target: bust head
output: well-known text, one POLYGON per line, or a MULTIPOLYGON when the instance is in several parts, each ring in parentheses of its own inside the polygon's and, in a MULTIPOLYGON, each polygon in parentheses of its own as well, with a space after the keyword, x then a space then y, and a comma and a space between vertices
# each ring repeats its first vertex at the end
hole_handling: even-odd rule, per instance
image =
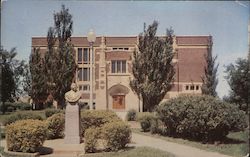
POLYGON ((78 87, 77 87, 76 83, 72 83, 71 86, 71 90, 72 90, 76 92, 78 87))

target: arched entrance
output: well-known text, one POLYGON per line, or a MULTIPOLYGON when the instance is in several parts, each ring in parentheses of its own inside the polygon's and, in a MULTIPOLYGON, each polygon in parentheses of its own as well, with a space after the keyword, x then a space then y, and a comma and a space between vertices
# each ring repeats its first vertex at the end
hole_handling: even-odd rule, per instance
POLYGON ((109 94, 112 98, 112 109, 116 109, 120 110, 125 109, 126 105, 125 98, 127 93, 128 94, 130 89, 125 86, 120 84, 118 84, 113 86, 108 90, 109 94))

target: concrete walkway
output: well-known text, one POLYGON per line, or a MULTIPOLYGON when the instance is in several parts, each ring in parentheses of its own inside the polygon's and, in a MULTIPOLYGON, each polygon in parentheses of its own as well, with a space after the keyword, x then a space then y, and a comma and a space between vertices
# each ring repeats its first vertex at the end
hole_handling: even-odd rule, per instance
POLYGON ((132 142, 136 144, 132 144, 132 146, 145 146, 154 148, 169 152, 170 153, 174 154, 177 157, 229 157, 231 156, 221 154, 216 152, 211 152, 204 150, 203 150, 189 146, 166 141, 161 139, 158 139, 153 137, 142 135, 136 133, 132 133, 132 142))
MULTIPOLYGON (((145 146, 154 148, 162 150, 170 153, 175 155, 177 157, 231 157, 226 155, 225 155, 215 152, 211 152, 193 147, 181 144, 174 143, 172 142, 168 142, 164 140, 148 136, 142 135, 136 133, 132 133, 132 143, 128 145, 130 146, 134 146, 138 147, 145 146)), ((45 146, 41 148, 43 153, 42 152, 41 156, 48 157, 78 157, 83 155, 84 153, 84 143, 74 145, 64 144, 64 139, 58 139, 54 140, 46 140, 43 146, 45 146)), ((6 145, 6 141, 2 139, 1 143, 1 147, 2 146, 6 145)))

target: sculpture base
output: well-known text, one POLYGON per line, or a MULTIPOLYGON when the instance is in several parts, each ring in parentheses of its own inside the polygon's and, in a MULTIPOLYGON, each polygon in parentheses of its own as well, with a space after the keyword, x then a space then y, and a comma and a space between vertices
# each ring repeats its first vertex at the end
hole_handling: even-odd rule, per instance
POLYGON ((67 144, 80 144, 80 136, 72 137, 74 136, 68 137, 70 136, 64 138, 64 143, 67 144))
POLYGON ((79 107, 77 103, 74 105, 72 105, 68 103, 66 107, 65 116, 65 136, 64 140, 66 144, 80 144, 80 129, 79 125, 80 119, 79 120, 80 116, 79 107))

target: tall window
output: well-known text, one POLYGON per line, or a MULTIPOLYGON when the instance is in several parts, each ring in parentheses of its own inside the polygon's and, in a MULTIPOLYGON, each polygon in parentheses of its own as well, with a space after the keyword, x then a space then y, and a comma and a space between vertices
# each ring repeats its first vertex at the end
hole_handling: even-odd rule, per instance
POLYGON ((79 68, 78 71, 78 81, 89 81, 90 79, 90 68, 79 68))
POLYGON ((111 64, 112 68, 111 66, 111 72, 114 73, 126 73, 126 61, 124 60, 113 60, 112 62, 111 60, 111 64))
POLYGON ((82 48, 78 48, 78 64, 82 64, 82 60, 83 56, 82 48))
POLYGON ((89 51, 89 49, 88 48, 84 48, 83 57, 84 55, 83 60, 84 64, 88 64, 90 60, 89 51))

